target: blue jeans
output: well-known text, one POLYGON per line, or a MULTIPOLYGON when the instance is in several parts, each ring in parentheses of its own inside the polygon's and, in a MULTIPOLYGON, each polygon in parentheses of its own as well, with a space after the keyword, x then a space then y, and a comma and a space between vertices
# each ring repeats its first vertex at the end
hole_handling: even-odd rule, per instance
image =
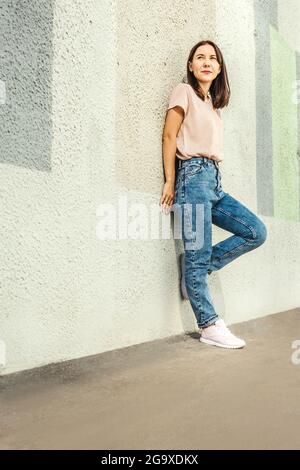
POLYGON ((214 308, 207 283, 208 273, 220 269, 238 257, 262 245, 266 239, 267 233, 265 224, 253 213, 246 207, 222 189, 220 169, 218 163, 205 157, 193 157, 189 160, 184 161, 180 160, 176 177, 174 204, 179 208, 181 236, 183 240, 185 253, 185 279, 188 296, 199 327, 203 328, 215 322, 219 318, 214 308), (232 233, 228 238, 212 246, 212 223, 232 233))

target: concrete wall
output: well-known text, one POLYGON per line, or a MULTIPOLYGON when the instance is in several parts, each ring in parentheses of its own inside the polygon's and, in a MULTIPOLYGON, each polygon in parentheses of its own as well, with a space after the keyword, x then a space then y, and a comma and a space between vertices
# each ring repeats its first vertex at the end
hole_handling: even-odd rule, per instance
MULTIPOLYGON (((0 100, 1 180, 0 327, 0 339, 6 348, 6 363, 1 372, 5 374, 50 363, 99 353, 196 329, 194 315, 188 302, 182 302, 178 289, 178 256, 182 249, 182 242, 173 239, 159 240, 100 240, 97 235, 100 204, 107 203, 117 208, 120 196, 133 203, 156 204, 159 200, 163 183, 162 172, 161 136, 169 92, 184 77, 187 54, 194 43, 203 38, 211 38, 219 44, 226 59, 232 90, 231 105, 223 111, 225 130, 225 159, 221 166, 223 188, 260 215, 268 228, 268 240, 262 247, 240 258, 212 276, 210 282, 213 297, 219 313, 230 324, 300 306, 300 254, 299 219, 296 213, 299 182, 297 163, 299 120, 292 119, 292 128, 286 140, 289 150, 284 157, 280 152, 284 140, 277 102, 281 103, 285 82, 276 88, 277 97, 274 104, 274 89, 282 44, 287 47, 291 65, 285 95, 293 117, 300 115, 297 105, 292 106, 289 85, 299 75, 297 65, 300 43, 297 25, 300 15, 299 3, 295 0, 259 3, 248 0, 173 1, 101 0, 12 1, 4 0, 0 6, 2 49, 5 66, 1 72, 0 80, 5 83, 6 100, 0 100), (260 54, 264 43, 268 53, 264 70, 260 54), (268 76, 267 86, 262 87, 261 76, 268 76), (293 200, 293 211, 287 211, 289 198, 293 200), (267 154, 260 127, 264 126, 267 154), (285 158, 289 159, 290 171, 286 173, 285 158), (275 144, 274 128, 281 140, 275 144), (263 98, 265 105, 263 110, 258 106, 263 98), (273 168, 278 170, 274 180, 273 168), (274 209, 279 194, 281 198, 274 209)), ((214 243, 230 234, 214 226, 214 243)))

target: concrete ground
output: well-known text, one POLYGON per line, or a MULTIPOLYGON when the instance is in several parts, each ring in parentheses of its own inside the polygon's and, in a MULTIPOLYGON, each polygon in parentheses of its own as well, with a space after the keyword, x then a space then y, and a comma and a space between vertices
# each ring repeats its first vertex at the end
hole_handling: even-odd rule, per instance
POLYGON ((300 364, 292 361, 292 353, 296 358, 296 352, 292 347, 293 340, 300 340, 300 308, 232 326, 231 330, 247 340, 247 348, 239 350, 227 350, 202 344, 197 333, 179 336, 109 352, 100 355, 2 377, 0 381, 1 392, 0 423, 0 449, 188 449, 300 449, 300 364))

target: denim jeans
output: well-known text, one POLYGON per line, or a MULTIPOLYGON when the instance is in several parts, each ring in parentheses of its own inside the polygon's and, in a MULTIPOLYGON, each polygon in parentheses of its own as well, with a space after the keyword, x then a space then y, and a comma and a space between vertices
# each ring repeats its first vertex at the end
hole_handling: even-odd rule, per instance
POLYGON ((218 163, 205 157, 193 157, 189 160, 180 160, 176 176, 174 205, 179 209, 183 242, 185 253, 185 279, 188 296, 199 327, 203 328, 215 322, 219 318, 214 308, 207 282, 209 273, 220 269, 238 257, 262 245, 266 239, 267 233, 265 224, 253 213, 246 207, 222 189, 220 169, 218 163), (212 246, 212 224, 234 234, 224 240, 212 246))

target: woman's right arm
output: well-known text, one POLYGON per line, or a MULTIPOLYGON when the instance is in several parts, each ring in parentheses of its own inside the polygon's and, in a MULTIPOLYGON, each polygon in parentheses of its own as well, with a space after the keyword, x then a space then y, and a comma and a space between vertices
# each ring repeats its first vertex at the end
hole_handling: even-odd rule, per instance
POLYGON ((174 201, 175 174, 176 144, 176 138, 183 120, 184 118, 184 111, 180 106, 176 106, 168 110, 166 117, 162 138, 162 147, 164 171, 165 182, 164 185, 160 202, 160 203, 167 214, 174 201))

